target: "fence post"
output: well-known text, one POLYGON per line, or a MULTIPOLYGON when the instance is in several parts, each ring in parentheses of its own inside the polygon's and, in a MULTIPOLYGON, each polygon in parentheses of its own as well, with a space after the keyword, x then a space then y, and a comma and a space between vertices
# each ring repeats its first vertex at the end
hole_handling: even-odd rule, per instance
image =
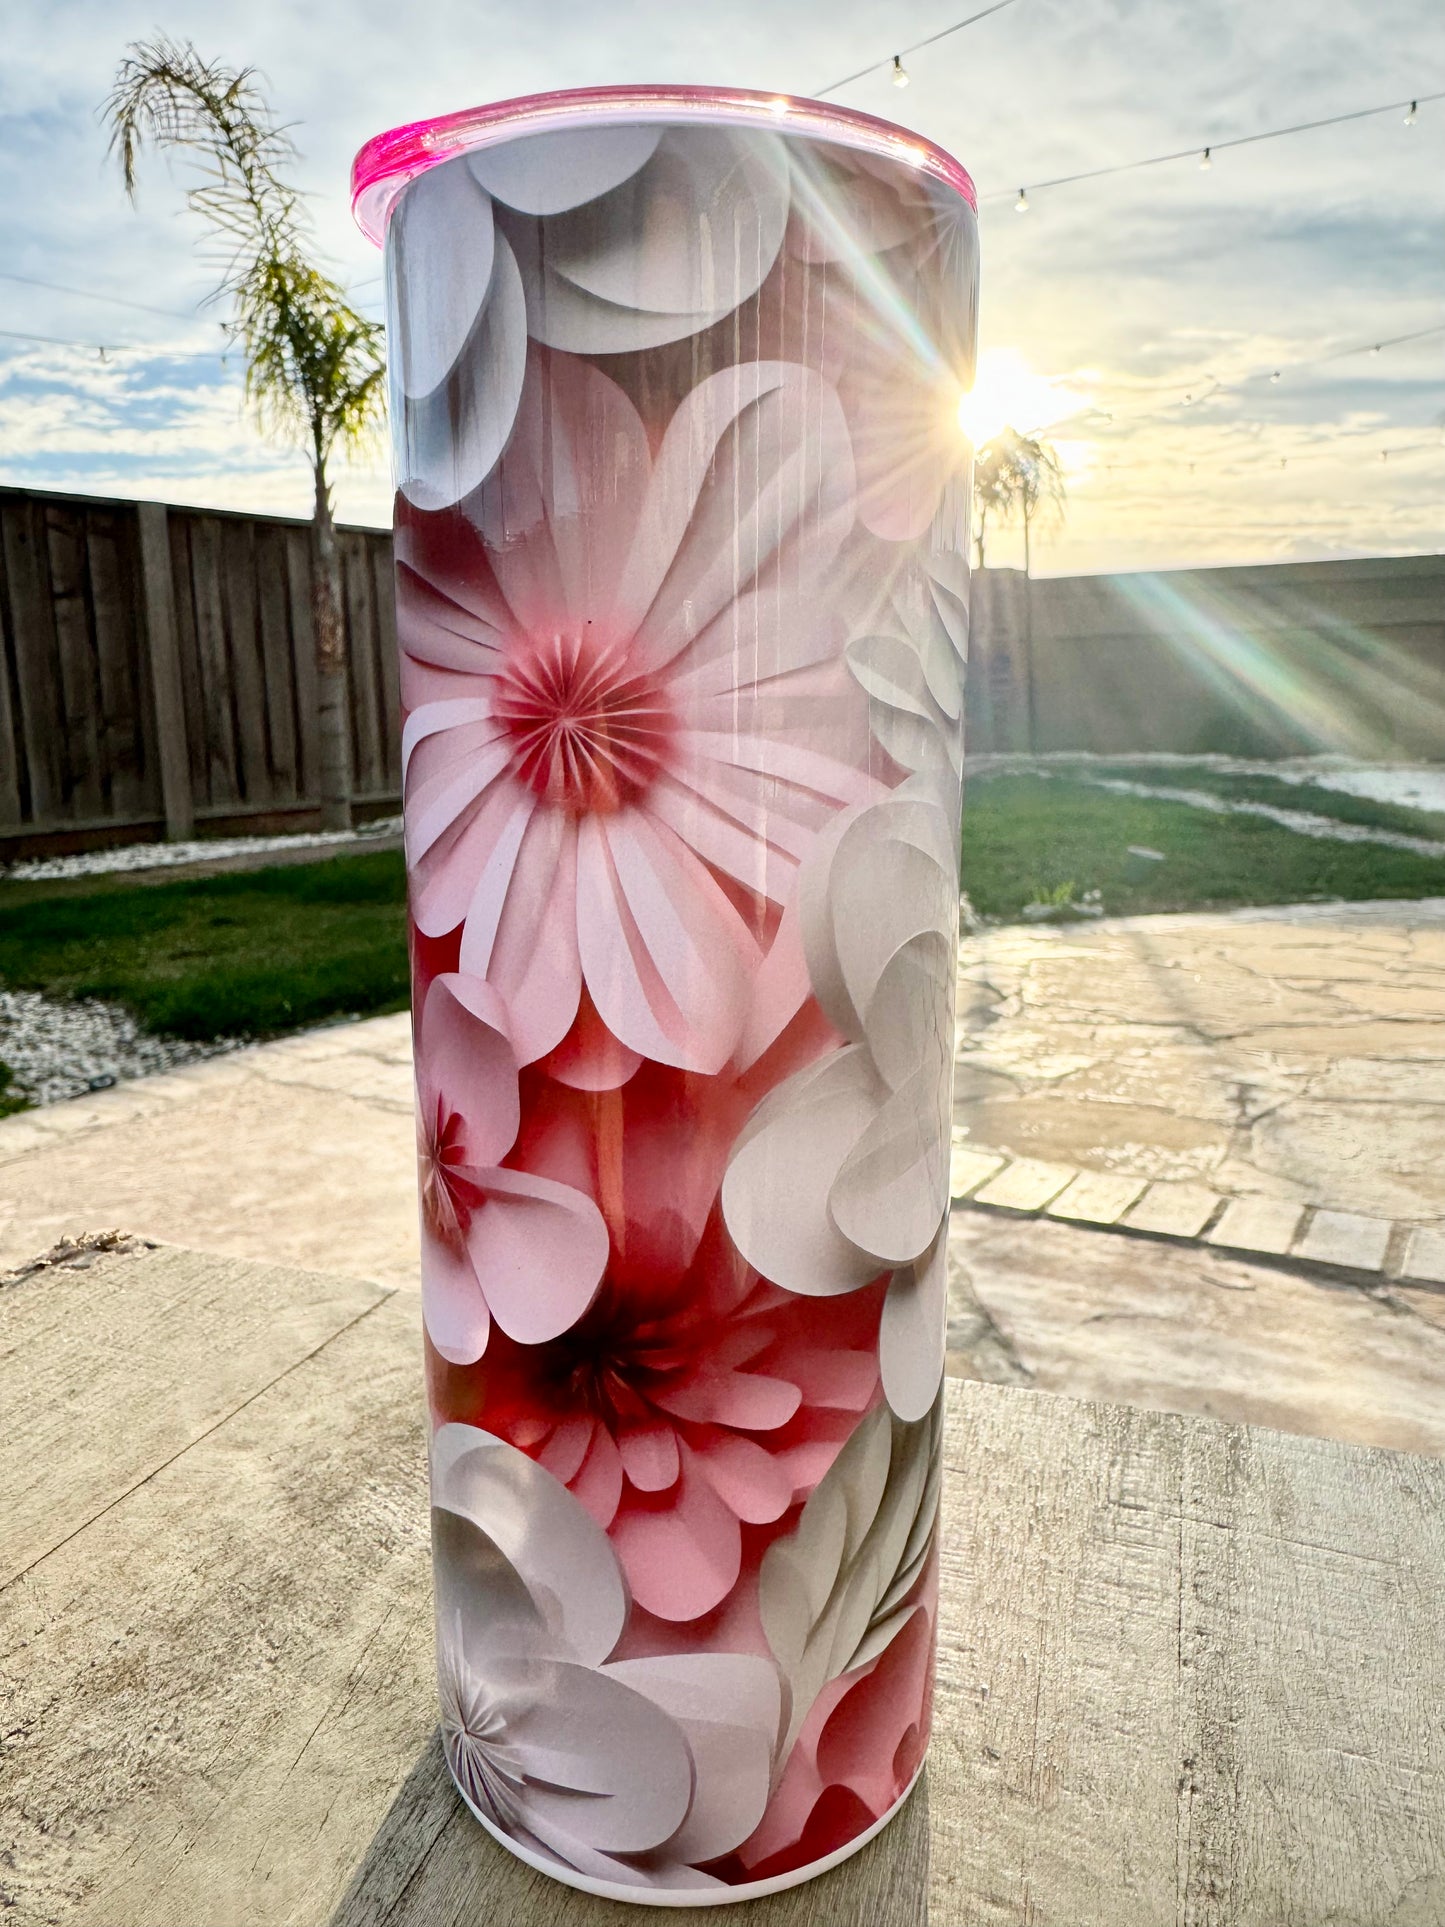
POLYGON ((141 604, 158 747, 161 788, 167 840, 188 840, 194 833, 194 811, 166 508, 161 503, 137 503, 141 567, 141 604))

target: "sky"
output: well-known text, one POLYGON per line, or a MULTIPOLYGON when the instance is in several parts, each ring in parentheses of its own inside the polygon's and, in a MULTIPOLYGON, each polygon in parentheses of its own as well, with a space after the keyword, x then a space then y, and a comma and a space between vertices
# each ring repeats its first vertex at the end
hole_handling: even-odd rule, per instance
MULTIPOLYGON (((967 0, 712 0, 704 7, 652 0, 605 8, 595 0, 439 0, 405 9, 376 0, 254 0, 244 9, 204 0, 8 0, 0 80, 0 482, 305 516, 311 483, 303 456, 263 439, 245 413, 237 357, 226 359, 203 236, 165 159, 144 156, 139 207, 128 206, 96 112, 127 42, 161 28, 213 57, 261 68, 277 113, 294 124, 320 252, 366 311, 380 315, 380 257, 351 225, 346 184, 354 150, 385 127, 517 94, 610 82, 673 81, 810 93, 875 59, 879 68, 835 95, 841 103, 905 123, 959 156, 980 188, 983 381, 1057 444, 1068 484, 1063 519, 1034 542, 1035 571, 1050 574, 1431 551, 1445 547, 1445 100, 1295 137, 1217 153, 1206 172, 1192 153, 1242 134, 1445 89, 1445 9, 1431 0, 1015 0, 1002 11, 906 59, 911 85, 890 84, 889 56, 960 18, 967 0), (1031 183, 1181 148, 1186 160, 1053 190, 1031 183), (1442 332, 1377 354, 1341 352, 1435 326, 1442 332)), ((382 454, 335 477, 341 518, 376 525, 389 520, 389 474, 382 454)), ((1017 564, 1017 537, 990 538, 989 562, 1017 564)))

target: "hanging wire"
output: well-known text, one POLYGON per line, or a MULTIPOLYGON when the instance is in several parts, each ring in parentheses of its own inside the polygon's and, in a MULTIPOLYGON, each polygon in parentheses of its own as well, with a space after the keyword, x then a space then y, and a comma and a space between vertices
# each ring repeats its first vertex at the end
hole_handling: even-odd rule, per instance
POLYGON ((96 290, 79 288, 39 278, 0 270, 0 280, 91 300, 164 318, 193 321, 198 318, 195 310, 188 313, 160 308, 96 290))
MULTIPOLYGON (((1207 376, 1208 386, 1191 390, 1174 399, 1144 410, 1132 411, 1125 407, 1117 411, 1120 425, 1132 427, 1166 419, 1182 408, 1193 408, 1219 395, 1232 393, 1257 383, 1279 384, 1290 374, 1333 364, 1354 357, 1376 355, 1388 349, 1429 339, 1445 334, 1445 320, 1417 330, 1358 343, 1322 354, 1277 363, 1224 382, 1207 376)), ((1091 406, 1080 411, 1080 415, 1113 421, 1115 413, 1091 406)))
POLYGON ((995 4, 972 14, 917 42, 902 48, 892 56, 871 62, 863 68, 814 91, 813 98, 822 99, 877 71, 891 67, 897 85, 906 85, 907 75, 901 82, 896 78, 902 70, 902 58, 941 41, 990 16, 1004 10, 1014 4, 1016 0, 995 0, 995 4))
MULTIPOLYGON (((1224 151, 1399 111, 1403 107, 1415 109, 1424 104, 1445 99, 1445 89, 1419 96, 1414 102, 1398 101, 1222 140, 1213 140, 1207 147, 1197 142, 1188 147, 1127 162, 1119 163, 1031 183, 1032 190, 1055 188, 1108 177, 1188 159, 1211 158, 1224 151)), ((980 196, 981 201, 996 201, 1007 198, 1010 190, 995 190, 980 196)))
POLYGON ((160 359, 224 360, 231 351, 229 347, 206 350, 189 350, 173 349, 158 345, 88 341, 5 329, 0 329, 0 340, 59 347, 98 356, 103 360, 117 354, 135 354, 160 359))

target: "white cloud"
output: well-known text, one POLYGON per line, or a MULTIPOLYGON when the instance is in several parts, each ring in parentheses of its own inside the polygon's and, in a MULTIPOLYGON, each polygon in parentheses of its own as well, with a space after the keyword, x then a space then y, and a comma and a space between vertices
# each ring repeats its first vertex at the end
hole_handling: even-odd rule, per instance
MULTIPOLYGON (((1114 417, 1062 424, 1072 494, 1063 528, 1042 545, 1041 566, 1062 570, 1444 546, 1445 448, 1379 461, 1379 448, 1429 440, 1445 403, 1445 339, 1237 386, 1260 371, 1445 318, 1445 102, 1407 128, 1392 117, 1219 153, 1222 138, 1415 93, 1445 65, 1445 15, 1433 0, 1325 0, 1306 10, 1227 0, 1199 9, 1124 0, 1023 0, 908 62, 914 84, 900 97, 882 71, 843 93, 847 104, 909 122, 961 155, 985 197, 983 339, 1114 417), (1048 177, 1192 144, 1217 146, 1208 174, 1188 161, 1074 187, 1040 188, 1048 177), (1030 214, 1012 212, 1018 185, 1030 185, 1030 214)), ((281 116, 295 120, 322 247, 376 309, 378 259, 349 223, 345 180, 354 149, 379 129, 485 98, 619 80, 671 79, 807 91, 957 17, 956 0, 926 0, 891 28, 865 0, 779 9, 763 0, 722 0, 706 10, 638 0, 621 16, 587 1, 438 0, 403 17, 379 0, 258 0, 241 12, 215 0, 168 0, 163 23, 217 56, 262 67, 281 116)), ((163 163, 147 158, 138 212, 127 207, 95 113, 126 40, 154 31, 153 0, 8 0, 0 102, 0 261, 7 269, 189 313, 211 285, 198 234, 163 163)), ((202 362, 79 359, 0 340, 0 474, 13 481, 306 513, 310 487, 303 459, 262 441, 240 411, 237 380, 202 362)), ((0 281, 0 329, 202 349, 217 340, 214 312, 192 326, 0 281)), ((342 515, 385 521, 389 486, 379 463, 336 476, 342 515)))

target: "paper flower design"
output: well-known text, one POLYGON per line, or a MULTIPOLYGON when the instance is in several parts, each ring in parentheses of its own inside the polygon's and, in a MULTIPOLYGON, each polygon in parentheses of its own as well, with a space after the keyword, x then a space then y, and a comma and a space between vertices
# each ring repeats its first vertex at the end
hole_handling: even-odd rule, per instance
POLYGON ((602 126, 537 135, 474 151, 428 170, 412 183, 393 216, 387 249, 393 340, 401 345, 392 376, 401 490, 417 506, 434 509, 459 501, 493 469, 515 421, 531 338, 576 353, 614 353, 657 346, 704 330, 754 293, 779 251, 787 215, 787 169, 780 141, 768 134, 725 129, 602 126))
MULTIPOLYGON (((842 623, 823 586, 852 519, 852 460, 841 410, 829 386, 801 366, 749 363, 705 378, 674 412, 654 461, 639 413, 609 378, 566 355, 533 354, 514 435, 496 470, 459 516, 403 517, 398 526, 398 609, 402 640, 407 838, 415 923, 429 937, 461 927, 460 969, 489 980, 504 997, 520 1062, 554 1051, 583 1011, 635 1055, 613 1074, 616 1082, 641 1058, 715 1073, 734 1051, 746 1019, 768 918, 790 897, 801 856, 837 810, 873 795, 865 704, 842 663, 842 623)), ((573 1039, 557 1074, 584 1085, 606 1082, 573 1039)))
POLYGON ((886 1815, 907 1790, 923 1762, 931 1715, 936 1579, 936 1552, 920 1590, 929 1594, 908 1610, 888 1645, 878 1655, 826 1685, 816 1699, 758 1828, 723 1869, 730 1879, 764 1880, 813 1864, 853 1840, 886 1815))
POLYGON ((818 842, 799 879, 802 936, 813 993, 847 1044, 787 1078, 757 1108, 739 1139, 721 1189, 726 1226, 741 1253, 764 1277, 792 1292, 832 1298, 892 1273, 879 1331, 883 1392, 897 1415, 914 1420, 930 1410, 943 1372, 949 1141, 958 891, 951 822, 925 787, 910 782, 883 801, 844 814, 818 842))
POLYGON ((805 1505, 794 1532, 771 1545, 762 1560, 758 1605, 768 1641, 783 1671, 787 1688, 786 1723, 780 1757, 785 1761, 826 1683, 856 1670, 885 1649, 914 1608, 914 1590, 926 1567, 936 1526, 941 1475, 941 1397, 921 1420, 908 1425, 880 1406, 865 1417, 805 1505))
POLYGON ((485 982, 450 972, 434 979, 425 996, 416 1047, 418 1141, 424 1322, 432 1342, 445 1358, 461 1363, 478 1359, 487 1347, 492 1321, 521 1343, 540 1343, 573 1325, 596 1293, 609 1252, 606 1226, 591 1196, 548 1177, 503 1164, 517 1138, 520 1116, 517 1066, 501 1001, 485 982))
POLYGON ((608 1539, 582 1506, 542 1468, 503 1441, 469 1426, 443 1425, 432 1439, 433 1532, 443 1746, 457 1786, 478 1816, 536 1854, 595 1878, 633 1886, 702 1890, 723 1884, 695 1867, 729 1852, 755 1827, 764 1809, 780 1709, 777 1675, 769 1661, 748 1654, 706 1653, 608 1662, 628 1619, 626 1590, 608 1539))
POLYGON ((928 177, 861 153, 828 154, 797 142, 792 151, 792 210, 783 252, 761 299, 763 339, 777 352, 820 364, 838 389, 849 423, 857 468, 859 520, 866 529, 889 542, 912 542, 926 533, 952 488, 952 518, 965 535, 970 451, 958 419, 959 403, 972 383, 976 340, 977 238, 975 217, 964 201, 928 177))
POLYGON ((951 805, 962 779, 964 670, 967 638, 967 567, 959 558, 938 556, 930 562, 869 571, 859 584, 845 656, 850 670, 869 698, 871 727, 878 742, 902 769, 939 774, 951 805))
MULTIPOLYGON (((877 1394, 876 1340, 880 1293, 863 1293, 825 1311, 762 1282, 743 1264, 714 1223, 685 1273, 647 1282, 635 1273, 626 1289, 607 1282, 588 1312, 565 1337, 538 1349, 494 1343, 476 1417, 529 1453, 573 1493, 610 1537, 637 1604, 665 1620, 690 1621, 718 1606, 736 1586, 742 1566, 743 1526, 771 1524, 814 1487, 877 1394)), ((470 1392, 463 1381, 437 1390, 440 1410, 464 1412, 470 1392)))

